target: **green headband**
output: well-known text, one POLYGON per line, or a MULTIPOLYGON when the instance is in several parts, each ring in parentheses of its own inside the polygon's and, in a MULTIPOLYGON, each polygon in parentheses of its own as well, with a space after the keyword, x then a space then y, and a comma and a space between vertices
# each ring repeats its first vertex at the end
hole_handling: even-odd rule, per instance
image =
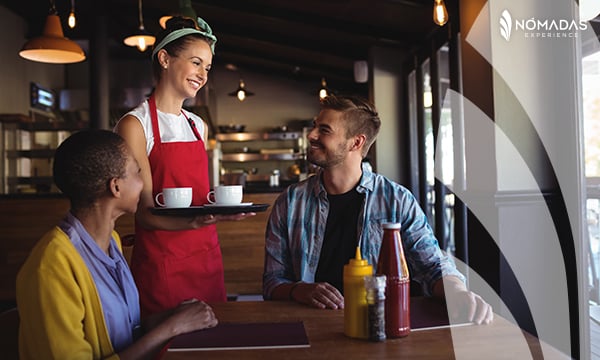
POLYGON ((212 30, 210 27, 202 18, 198 17, 197 20, 198 25, 201 29, 205 29, 205 31, 194 28, 185 28, 176 30, 168 34, 159 44, 154 47, 152 54, 153 59, 158 51, 173 41, 190 34, 198 34, 204 36, 210 40, 210 45, 213 56, 215 52, 215 43, 217 42, 217 38, 213 35, 212 30))

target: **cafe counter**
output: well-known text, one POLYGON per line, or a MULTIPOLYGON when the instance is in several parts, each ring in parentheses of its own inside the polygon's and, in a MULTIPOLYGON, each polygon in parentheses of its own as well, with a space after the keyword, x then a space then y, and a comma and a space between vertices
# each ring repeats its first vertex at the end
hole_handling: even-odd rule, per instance
MULTIPOLYGON (((58 223, 69 209, 68 199, 58 194, 49 194, 45 195, 0 195, 0 301, 14 301, 16 274, 32 248, 42 235, 58 223)), ((267 220, 271 210, 270 205, 267 210, 245 220, 219 223, 217 225, 225 269, 225 280, 227 293, 233 295, 260 294, 262 287, 262 276, 264 257, 264 236, 267 220)), ((280 192, 268 192, 252 193, 246 192, 244 196, 244 202, 252 202, 256 204, 273 204, 280 192)), ((124 215, 117 220, 116 229, 122 237, 134 233, 134 222, 133 215, 124 215)))

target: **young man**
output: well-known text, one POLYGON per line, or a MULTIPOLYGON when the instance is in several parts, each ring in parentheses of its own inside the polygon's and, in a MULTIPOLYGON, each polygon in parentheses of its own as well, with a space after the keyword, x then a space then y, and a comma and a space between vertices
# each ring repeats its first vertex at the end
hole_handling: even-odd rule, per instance
POLYGON ((412 279, 421 285, 426 296, 455 296, 464 305, 468 319, 477 323, 489 323, 493 318, 492 307, 477 295, 467 290, 463 276, 448 257, 442 253, 424 214, 412 194, 404 187, 362 166, 362 161, 375 140, 380 127, 380 120, 374 107, 365 100, 352 96, 341 97, 329 96, 321 101, 321 110, 308 137, 308 161, 321 167, 315 176, 289 187, 275 202, 266 230, 265 265, 263 280, 263 292, 265 299, 281 300, 288 299, 319 308, 339 309, 344 307, 342 275, 344 265, 354 256, 356 247, 360 247, 362 257, 376 268, 383 232, 381 224, 385 222, 398 222, 402 224, 401 236, 412 279))

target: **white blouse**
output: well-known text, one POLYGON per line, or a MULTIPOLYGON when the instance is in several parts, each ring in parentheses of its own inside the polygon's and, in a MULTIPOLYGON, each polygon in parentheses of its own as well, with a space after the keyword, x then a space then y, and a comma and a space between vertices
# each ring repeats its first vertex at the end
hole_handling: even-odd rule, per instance
MULTIPOLYGON (((185 112, 185 116, 181 113, 177 115, 163 112, 157 109, 157 114, 161 140, 163 142, 177 142, 196 141, 197 139, 192 130, 186 116, 193 120, 199 134, 204 142, 205 125, 204 121, 197 115, 186 110, 181 110, 185 112)), ((132 115, 139 120, 145 133, 147 146, 146 151, 149 156, 154 144, 154 138, 150 113, 148 101, 145 101, 137 107, 126 114, 125 116, 132 115)))

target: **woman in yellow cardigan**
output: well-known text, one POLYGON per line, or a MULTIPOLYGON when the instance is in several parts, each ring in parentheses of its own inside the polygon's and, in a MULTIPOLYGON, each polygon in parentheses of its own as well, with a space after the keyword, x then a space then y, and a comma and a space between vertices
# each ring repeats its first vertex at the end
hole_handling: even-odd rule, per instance
POLYGON ((85 130, 70 136, 57 149, 53 166, 55 184, 70 199, 71 209, 61 223, 44 235, 32 251, 17 277, 17 304, 21 320, 19 332, 19 350, 21 359, 136 359, 155 357, 171 337, 179 334, 214 326, 217 321, 211 308, 205 303, 190 298, 171 311, 150 318, 142 324, 140 320, 139 296, 130 271, 122 254, 119 236, 113 229, 118 216, 136 211, 142 186, 139 167, 123 139, 113 132, 102 130, 85 130))

